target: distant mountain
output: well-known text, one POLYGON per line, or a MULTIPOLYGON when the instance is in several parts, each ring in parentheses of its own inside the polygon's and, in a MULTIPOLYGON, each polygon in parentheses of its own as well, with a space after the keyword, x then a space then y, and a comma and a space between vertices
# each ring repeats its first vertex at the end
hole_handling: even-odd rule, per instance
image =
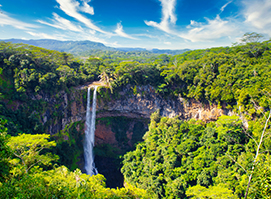
POLYGON ((187 51, 190 51, 190 49, 173 50, 167 49, 154 49, 150 50, 150 52, 160 54, 169 54, 174 55, 181 54, 187 51))
POLYGON ((30 40, 14 39, 10 39, 8 40, 4 40, 7 42, 18 43, 22 43, 36 46, 48 49, 55 50, 62 52, 68 52, 74 54, 91 50, 115 50, 114 48, 108 47, 101 43, 89 41, 88 40, 84 41, 63 41, 46 39, 36 40, 30 40))
POLYGON ((144 48, 134 48, 122 47, 120 48, 115 48, 119 51, 128 52, 135 51, 139 51, 137 52, 144 51, 149 51, 144 48))
POLYGON ((75 55, 79 55, 84 52, 92 51, 92 50, 113 51, 122 51, 126 52, 137 51, 141 52, 141 51, 153 53, 158 54, 169 54, 173 55, 180 54, 190 50, 189 49, 175 50, 163 49, 165 50, 156 49, 148 50, 144 48, 116 48, 105 46, 104 44, 87 40, 83 41, 63 41, 47 39, 35 40, 10 39, 8 40, 2 40, 6 42, 17 43, 22 43, 36 46, 48 49, 55 50, 62 52, 67 52, 75 55))
POLYGON ((181 54, 185 52, 191 50, 189 49, 176 50, 164 49, 156 49, 148 50, 144 48, 116 48, 117 50, 126 52, 135 51, 140 51, 138 52, 142 51, 149 52, 157 54, 170 54, 172 55, 181 54))

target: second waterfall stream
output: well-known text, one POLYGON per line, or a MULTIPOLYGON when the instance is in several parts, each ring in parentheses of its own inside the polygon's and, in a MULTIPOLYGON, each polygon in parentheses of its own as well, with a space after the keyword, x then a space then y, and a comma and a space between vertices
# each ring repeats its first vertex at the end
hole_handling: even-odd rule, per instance
POLYGON ((90 87, 88 88, 87 99, 86 121, 85 130, 85 138, 84 149, 85 167, 86 173, 89 175, 95 175, 99 173, 95 167, 94 160, 93 146, 94 147, 95 128, 96 112, 96 100, 97 90, 97 86, 94 87, 93 98, 92 109, 92 113, 91 115, 90 106, 90 87))

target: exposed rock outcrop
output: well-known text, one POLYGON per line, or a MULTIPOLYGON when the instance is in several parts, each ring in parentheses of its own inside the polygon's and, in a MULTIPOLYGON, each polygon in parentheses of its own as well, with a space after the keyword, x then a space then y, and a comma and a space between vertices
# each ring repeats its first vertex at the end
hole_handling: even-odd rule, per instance
POLYGON ((160 95, 156 93, 153 87, 149 86, 137 86, 137 94, 133 94, 130 87, 125 87, 121 93, 120 91, 120 98, 112 101, 106 102, 101 99, 100 103, 99 103, 97 108, 98 112, 97 117, 112 116, 140 117, 146 118, 150 118, 151 114, 157 110, 160 109, 161 116, 171 117, 175 117, 177 116, 184 120, 187 120, 193 118, 202 120, 207 122, 216 120, 220 116, 223 114, 227 114, 230 112, 226 109, 220 109, 215 105, 203 104, 198 101, 194 100, 186 100, 180 97, 175 99, 170 98, 166 99, 160 95))
MULTIPOLYGON (((118 97, 113 98, 113 95, 109 94, 110 100, 105 99, 98 94, 97 113, 97 118, 122 116, 130 118, 150 118, 151 114, 157 110, 160 109, 161 116, 174 117, 178 116, 180 119, 187 120, 193 118, 202 120, 207 122, 216 120, 220 116, 224 114, 226 115, 231 114, 226 108, 219 109, 216 105, 204 104, 192 99, 188 100, 179 97, 175 99, 169 98, 165 98, 155 92, 154 88, 150 86, 137 86, 135 94, 133 90, 130 86, 125 86, 122 91, 118 93, 118 97)), ((63 129, 64 129, 67 124, 79 121, 84 121, 86 112, 86 89, 73 89, 68 93, 63 91, 53 96, 41 93, 39 95, 31 96, 32 100, 38 100, 42 99, 47 102, 46 110, 42 113, 41 118, 42 123, 47 127, 47 131, 54 134, 63 129)))

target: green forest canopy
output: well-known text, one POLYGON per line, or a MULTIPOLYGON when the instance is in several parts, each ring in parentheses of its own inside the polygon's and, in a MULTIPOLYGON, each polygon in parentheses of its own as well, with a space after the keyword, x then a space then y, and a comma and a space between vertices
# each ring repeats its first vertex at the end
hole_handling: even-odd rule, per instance
MULTIPOLYGON (((136 150, 125 154, 122 170, 126 180, 133 185, 148 190, 152 197, 163 198, 186 197, 219 198, 240 198, 245 197, 248 179, 253 173, 249 194, 250 198, 263 198, 271 195, 270 190, 270 159, 269 155, 270 147, 270 123, 267 119, 270 108, 271 46, 270 41, 250 40, 249 34, 244 36, 243 42, 232 47, 224 47, 190 51, 175 56, 163 54, 155 57, 135 54, 118 55, 118 52, 102 53, 97 57, 93 56, 84 61, 69 54, 22 44, 15 44, 0 42, 0 110, 1 124, 1 163, 1 177, 0 191, 6 198, 27 196, 40 198, 45 194, 53 193, 47 197, 62 197, 89 196, 87 192, 94 182, 79 171, 71 172, 64 167, 57 167, 53 168, 48 164, 51 160, 56 162, 56 157, 49 158, 45 166, 35 164, 24 173, 10 172, 23 167, 23 160, 14 160, 14 148, 9 144, 10 136, 19 136, 25 133, 37 134, 44 133, 44 129, 40 122, 39 113, 43 112, 47 102, 41 101, 33 101, 29 96, 44 93, 52 94, 94 81, 99 80, 99 75, 107 76, 115 94, 125 86, 149 85, 153 86, 157 93, 168 98, 182 97, 186 99, 194 98, 204 103, 214 103, 221 107, 225 107, 245 116, 250 121, 249 130, 244 128, 241 121, 236 118, 221 117, 218 121, 207 124, 197 121, 184 122, 177 119, 161 118, 154 114, 147 133, 144 137, 144 142, 138 144, 136 150), (67 179, 71 176, 78 176, 82 179, 79 190, 76 179, 67 188, 65 179, 58 190, 53 189, 63 176, 67 179), (13 112, 6 106, 16 100, 25 105, 13 112), (261 145, 259 145, 266 120, 266 133, 261 145), (260 155, 254 160, 258 145, 260 148, 260 155), (41 195, 36 195, 42 186, 41 195), (22 193, 15 187, 22 187, 22 193), (36 179, 33 184, 29 184, 32 179, 36 179), (34 188, 25 187, 27 184, 34 188)), ((119 190, 121 194, 105 188, 102 179, 99 190, 103 190, 112 197, 124 197, 127 190, 119 190)), ((135 191, 128 191, 130 197, 136 197, 137 193, 146 196, 145 190, 137 189, 131 186, 135 191)), ((92 178, 99 179, 104 177, 98 176, 92 178)), ((46 155, 33 153, 37 155, 46 155)))

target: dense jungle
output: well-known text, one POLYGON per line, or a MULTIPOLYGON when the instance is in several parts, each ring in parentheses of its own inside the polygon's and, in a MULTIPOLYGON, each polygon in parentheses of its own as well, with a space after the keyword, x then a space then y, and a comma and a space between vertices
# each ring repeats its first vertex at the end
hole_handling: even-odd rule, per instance
POLYGON ((77 55, 47 49, 21 43, 0 42, 0 198, 173 198, 271 198, 271 128, 271 40, 262 41, 258 33, 246 33, 239 42, 231 46, 187 51, 180 54, 173 55, 139 51, 113 51, 93 50, 91 55, 77 55), (85 174, 83 153, 84 129, 88 85, 98 81, 103 82, 103 86, 98 87, 97 96, 96 140, 94 150, 96 164, 99 174, 91 176, 85 174), (179 108, 173 116, 165 107, 169 104, 175 107, 177 103, 192 108, 196 102, 202 110, 211 107, 225 111, 215 118, 186 115, 179 108), (145 106, 128 106, 134 99, 154 101, 157 106, 150 107, 145 115, 145 106), (115 102, 123 103, 129 101, 120 108, 112 108, 115 102))

